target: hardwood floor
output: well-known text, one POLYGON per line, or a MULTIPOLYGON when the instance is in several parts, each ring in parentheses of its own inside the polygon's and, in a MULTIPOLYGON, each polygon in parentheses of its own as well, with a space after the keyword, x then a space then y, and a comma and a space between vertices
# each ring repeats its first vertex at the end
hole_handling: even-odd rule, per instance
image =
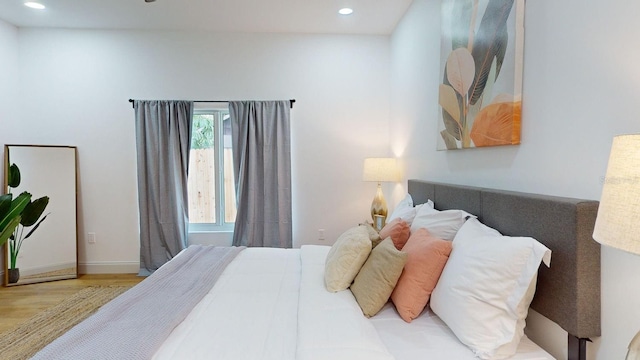
POLYGON ((17 325, 27 320, 36 314, 63 301, 65 298, 74 294, 86 287, 97 285, 135 285, 144 279, 144 277, 139 277, 135 274, 94 274, 92 275, 84 274, 75 279, 53 281, 49 282, 8 287, 0 287, 0 333, 12 328, 17 325))

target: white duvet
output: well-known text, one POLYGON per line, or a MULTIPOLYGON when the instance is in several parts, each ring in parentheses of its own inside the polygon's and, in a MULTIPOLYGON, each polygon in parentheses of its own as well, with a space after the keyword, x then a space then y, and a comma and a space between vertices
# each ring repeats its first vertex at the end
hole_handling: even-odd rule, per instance
MULTIPOLYGON (((451 331, 433 313, 426 313, 410 324, 403 322, 390 304, 378 315, 370 319, 365 318, 350 290, 332 293, 324 289, 324 262, 330 247, 310 245, 297 249, 249 248, 241 252, 227 268, 211 290, 180 325, 176 328, 155 355, 153 359, 189 359, 248 360, 269 359, 278 360, 297 359, 301 360, 406 359, 474 359, 473 353, 457 340, 451 331)), ((554 359, 527 339, 519 349, 518 359, 554 359)))
POLYGON ((153 359, 227 359, 232 360, 266 359, 278 360, 295 359, 298 300, 301 267, 299 249, 246 248, 228 266, 215 285, 184 321, 172 333, 155 355, 153 359))

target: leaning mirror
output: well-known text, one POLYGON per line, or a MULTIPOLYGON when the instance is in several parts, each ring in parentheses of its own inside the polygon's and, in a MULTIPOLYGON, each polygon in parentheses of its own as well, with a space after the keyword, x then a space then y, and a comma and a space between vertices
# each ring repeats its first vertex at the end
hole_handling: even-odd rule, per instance
MULTIPOLYGON (((14 228, 4 245, 4 284, 8 286, 72 278, 77 278, 76 155, 76 147, 60 146, 17 145, 5 145, 5 185, 4 205, 9 198, 13 211, 4 217, 19 216, 20 220, 13 220, 14 228)), ((8 213, 0 208, 0 215, 8 213)))

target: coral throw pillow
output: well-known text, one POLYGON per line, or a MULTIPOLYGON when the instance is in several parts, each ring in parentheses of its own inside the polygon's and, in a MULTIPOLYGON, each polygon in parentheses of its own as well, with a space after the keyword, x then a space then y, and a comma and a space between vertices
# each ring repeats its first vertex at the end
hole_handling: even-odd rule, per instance
POLYGON ((408 259, 403 272, 391 296, 392 301, 403 320, 410 322, 421 314, 428 302, 431 294, 437 283, 448 259, 452 249, 452 242, 433 237, 426 228, 421 228, 412 234, 402 251, 408 254, 408 259))
POLYGON ((410 225, 405 221, 399 218, 386 224, 379 234, 381 239, 385 239, 390 236, 397 250, 401 250, 406 243, 409 238, 410 234, 410 225))

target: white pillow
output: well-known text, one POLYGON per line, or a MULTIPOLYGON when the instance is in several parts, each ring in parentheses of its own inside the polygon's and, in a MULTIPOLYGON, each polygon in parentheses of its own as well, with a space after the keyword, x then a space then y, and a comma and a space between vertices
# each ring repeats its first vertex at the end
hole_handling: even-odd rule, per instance
POLYGON ((452 243, 452 252, 439 280, 431 296, 431 308, 451 329, 461 342, 469 346, 476 356, 482 359, 505 359, 515 354, 523 332, 528 309, 534 294, 537 271, 542 260, 548 267, 551 259, 551 251, 532 237, 511 237, 503 236, 497 231, 482 224, 476 219, 472 217, 461 227, 452 243))
POLYGON ((350 286, 360 269, 367 259, 372 249, 372 242, 369 237, 367 229, 362 226, 357 226, 348 230, 341 234, 330 250, 326 258, 325 265, 325 284, 328 291, 335 292, 345 290, 350 286))
POLYGON ((477 217, 462 210, 448 210, 440 211, 431 207, 423 206, 418 210, 416 215, 411 224, 411 234, 421 228, 426 228, 435 237, 446 240, 453 240, 457 232, 465 222, 467 218, 475 218, 477 217))
POLYGON ((412 207, 414 206, 413 201, 411 194, 409 194, 407 193, 404 199, 399 202, 397 206, 397 208, 406 207, 412 207))
MULTIPOLYGON (((404 199, 399 202, 396 206, 391 214, 386 220, 387 224, 388 223, 398 218, 400 218, 406 222, 407 222, 410 226, 412 222, 418 211, 424 204, 420 204, 414 207, 413 201, 411 195, 407 194, 404 199)), ((428 200, 426 204, 433 210, 434 205, 432 201, 428 200)))

